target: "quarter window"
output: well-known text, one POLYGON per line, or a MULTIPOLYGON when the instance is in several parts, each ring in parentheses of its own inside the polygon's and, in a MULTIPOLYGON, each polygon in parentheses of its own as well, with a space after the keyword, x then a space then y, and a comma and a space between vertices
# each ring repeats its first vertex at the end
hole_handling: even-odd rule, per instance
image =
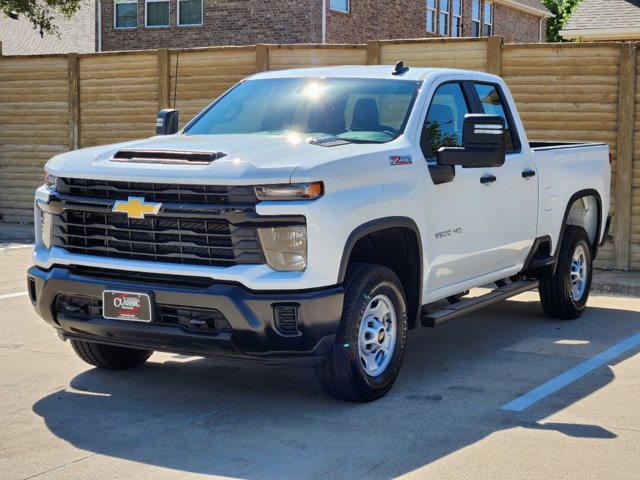
POLYGON ((138 7, 137 0, 114 0, 114 18, 115 28, 137 28, 137 11, 138 7))
POLYGON ((481 0, 473 0, 472 5, 472 37, 480 37, 480 26, 481 4, 481 0))
POLYGON ((203 21, 203 15, 202 0, 178 0, 178 26, 202 25, 203 21))
POLYGON ((169 0, 146 0, 146 27, 164 27, 169 26, 169 0))
POLYGON ((428 111, 421 138, 421 147, 426 158, 434 158, 438 150, 443 147, 451 147, 462 146, 462 135, 464 116, 470 112, 460 84, 456 83, 449 83, 441 86, 437 89, 428 111))
POLYGON ((484 5, 483 26, 483 36, 492 36, 493 8, 493 4, 487 1, 484 5))
POLYGON ((427 7, 426 28, 427 32, 436 33, 436 28, 437 24, 436 22, 437 18, 436 7, 436 0, 427 0, 427 7))
POLYGON ((349 12, 349 0, 330 0, 330 9, 347 13, 349 12))
POLYGON ((504 106, 504 102, 499 90, 495 85, 485 84, 480 84, 476 83, 474 86, 480 100, 482 108, 484 114, 497 115, 504 119, 505 125, 504 144, 506 153, 512 153, 520 150, 519 142, 516 131, 512 123, 510 116, 504 106))
POLYGON ((440 35, 447 36, 449 35, 449 26, 450 4, 450 0, 440 0, 440 26, 439 31, 440 35))

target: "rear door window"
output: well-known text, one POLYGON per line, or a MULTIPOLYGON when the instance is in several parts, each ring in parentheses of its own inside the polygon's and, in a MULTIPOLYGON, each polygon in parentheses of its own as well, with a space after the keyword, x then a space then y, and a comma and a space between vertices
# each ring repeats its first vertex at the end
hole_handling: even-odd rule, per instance
POLYGON ((513 121, 503 96, 500 90, 496 85, 480 83, 474 83, 474 87, 479 99, 482 109, 482 113, 486 114, 499 116, 503 119, 505 123, 504 144, 506 153, 511 153, 520 151, 520 144, 513 121))

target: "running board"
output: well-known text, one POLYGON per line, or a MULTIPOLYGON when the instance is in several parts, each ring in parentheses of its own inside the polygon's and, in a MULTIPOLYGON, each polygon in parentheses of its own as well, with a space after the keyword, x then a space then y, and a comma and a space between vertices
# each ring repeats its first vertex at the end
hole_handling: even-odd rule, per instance
POLYGON ((533 289, 538 286, 538 280, 523 280, 511 283, 504 286, 497 288, 489 293, 482 296, 468 299, 464 299, 452 305, 447 306, 435 312, 423 312, 421 319, 422 326, 429 327, 435 327, 450 320, 452 320, 466 314, 494 304, 519 294, 533 289))

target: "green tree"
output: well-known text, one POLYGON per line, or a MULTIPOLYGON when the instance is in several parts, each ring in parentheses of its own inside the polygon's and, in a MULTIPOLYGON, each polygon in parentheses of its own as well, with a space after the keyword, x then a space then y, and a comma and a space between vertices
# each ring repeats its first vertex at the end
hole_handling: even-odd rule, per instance
POLYGON ((24 17, 31 23, 34 29, 38 29, 41 36, 45 34, 59 34, 58 29, 54 22, 55 20, 55 14, 59 14, 66 18, 70 18, 77 12, 80 7, 82 0, 0 0, 0 12, 7 16, 14 18, 24 17))
POLYGON ((547 38, 547 42, 559 42, 563 41, 559 32, 565 25, 577 7, 583 0, 542 0, 544 4, 555 16, 554 18, 549 18, 547 21, 547 30, 546 34, 547 38))

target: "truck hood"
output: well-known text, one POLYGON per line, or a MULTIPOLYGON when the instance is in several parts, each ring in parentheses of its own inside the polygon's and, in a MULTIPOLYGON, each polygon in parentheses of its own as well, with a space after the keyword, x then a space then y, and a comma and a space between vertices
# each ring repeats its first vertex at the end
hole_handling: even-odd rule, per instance
POLYGON ((277 183, 288 183, 294 171, 303 164, 311 161, 315 164, 334 161, 340 158, 386 149, 382 144, 347 144, 329 147, 309 143, 310 139, 297 136, 234 135, 175 135, 151 138, 143 140, 83 149, 58 155, 50 160, 46 166, 47 171, 58 176, 112 180, 139 178, 149 182, 168 182, 178 180, 182 183, 234 184, 243 185, 268 182, 277 183), (224 156, 206 164, 160 164, 111 161, 112 156, 122 149, 132 149, 150 151, 166 151, 223 152, 224 156))

